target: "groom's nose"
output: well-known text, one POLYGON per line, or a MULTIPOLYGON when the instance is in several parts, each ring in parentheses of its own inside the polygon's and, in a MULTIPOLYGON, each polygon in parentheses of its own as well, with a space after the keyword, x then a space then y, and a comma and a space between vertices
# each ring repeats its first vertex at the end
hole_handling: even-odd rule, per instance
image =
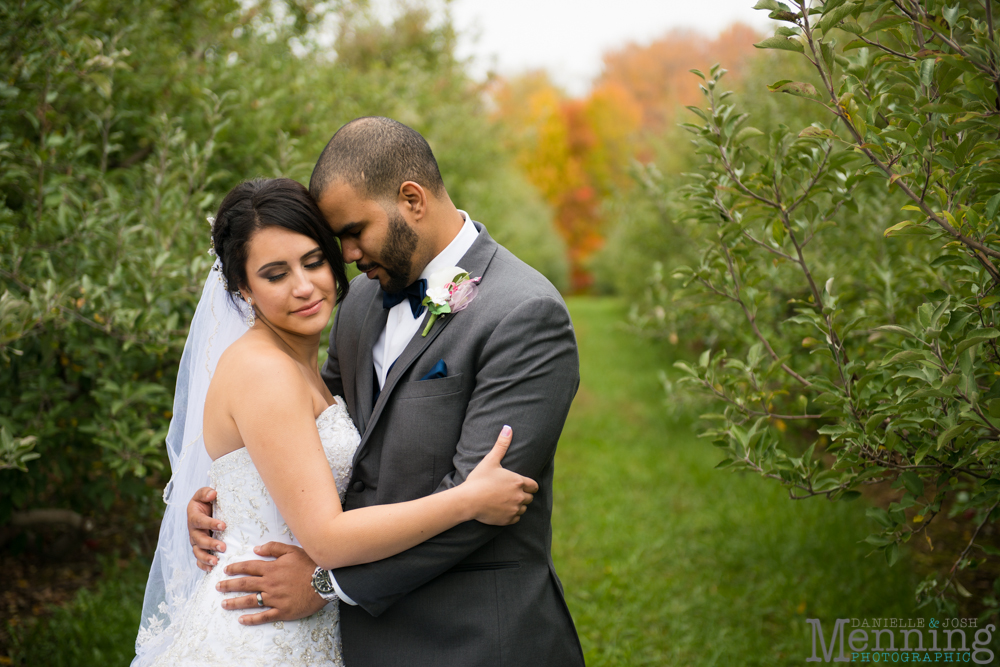
POLYGON ((362 259, 363 254, 358 245, 355 241, 348 239, 342 239, 342 252, 345 263, 354 263, 362 259))

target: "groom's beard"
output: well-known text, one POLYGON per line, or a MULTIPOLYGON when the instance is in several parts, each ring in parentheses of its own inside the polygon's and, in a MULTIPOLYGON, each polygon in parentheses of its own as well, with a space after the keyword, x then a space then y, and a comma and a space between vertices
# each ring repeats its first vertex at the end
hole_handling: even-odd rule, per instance
POLYGON ((383 290, 388 293, 397 293, 409 285, 414 253, 418 242, 418 235, 406 222, 402 215, 394 208, 389 212, 388 231, 381 253, 379 263, 355 264, 361 272, 366 272, 375 266, 380 266, 386 274, 385 282, 380 280, 380 284, 383 290))

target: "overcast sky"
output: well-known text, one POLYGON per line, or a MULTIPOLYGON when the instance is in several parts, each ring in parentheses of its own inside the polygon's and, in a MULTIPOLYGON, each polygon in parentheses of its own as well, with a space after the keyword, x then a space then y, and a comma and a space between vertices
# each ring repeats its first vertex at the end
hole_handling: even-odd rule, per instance
POLYGON ((472 73, 478 77, 490 70, 505 74, 540 68, 548 70, 555 81, 577 96, 586 92, 591 80, 600 73, 602 52, 631 42, 648 43, 673 28, 691 28, 713 37, 732 22, 741 21, 768 33, 770 22, 765 11, 752 10, 755 0, 453 0, 451 5, 455 26, 464 33, 459 49, 460 55, 474 57, 472 73))

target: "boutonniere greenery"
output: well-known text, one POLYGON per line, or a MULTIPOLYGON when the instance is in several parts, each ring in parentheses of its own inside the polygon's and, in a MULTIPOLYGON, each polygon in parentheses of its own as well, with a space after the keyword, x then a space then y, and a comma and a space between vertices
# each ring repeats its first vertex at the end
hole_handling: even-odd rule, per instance
POLYGON ((454 266, 435 271, 428 279, 426 294, 422 304, 428 308, 430 316, 421 335, 425 337, 438 318, 450 313, 456 313, 466 308, 476 298, 478 291, 478 287, 481 277, 471 278, 470 274, 460 267, 454 266))

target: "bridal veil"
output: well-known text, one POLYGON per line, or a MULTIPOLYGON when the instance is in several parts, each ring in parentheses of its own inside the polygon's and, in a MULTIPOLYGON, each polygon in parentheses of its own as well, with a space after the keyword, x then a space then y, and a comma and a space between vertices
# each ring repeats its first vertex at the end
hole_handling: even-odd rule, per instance
POLYGON ((186 507, 196 490, 209 484, 208 474, 211 462, 204 445, 202 430, 205 398, 219 358, 228 346, 248 330, 244 320, 246 305, 240 300, 231 300, 221 277, 221 262, 217 259, 205 282, 201 297, 191 324, 179 366, 171 420, 166 438, 166 443, 172 475, 162 495, 166 505, 145 593, 140 626, 136 642, 136 657, 131 667, 143 667, 152 663, 170 644, 173 637, 172 622, 177 621, 204 574, 197 566, 188 537, 186 507))

